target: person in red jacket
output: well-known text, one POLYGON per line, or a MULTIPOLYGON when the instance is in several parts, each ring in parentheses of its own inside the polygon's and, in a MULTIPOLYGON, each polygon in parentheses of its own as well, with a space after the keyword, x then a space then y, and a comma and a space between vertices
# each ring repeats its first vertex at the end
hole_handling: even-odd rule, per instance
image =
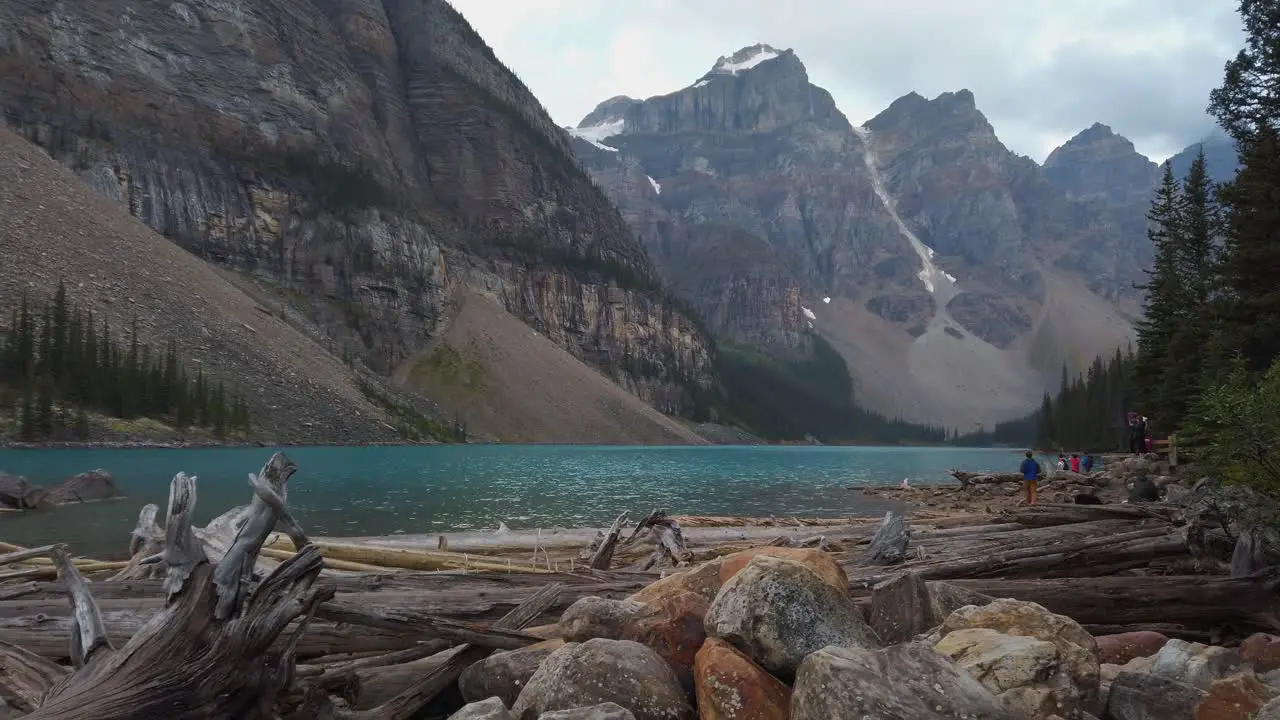
POLYGON ((1070 466, 1071 472, 1079 474, 1081 470, 1081 460, 1078 453, 1072 453, 1070 460, 1070 466))

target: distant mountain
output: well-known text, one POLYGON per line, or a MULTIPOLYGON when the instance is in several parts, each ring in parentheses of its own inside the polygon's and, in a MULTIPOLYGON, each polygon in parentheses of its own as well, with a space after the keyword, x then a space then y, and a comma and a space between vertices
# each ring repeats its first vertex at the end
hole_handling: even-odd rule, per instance
POLYGON ((1098 122, 1052 152, 1043 165, 1046 178, 1075 198, 1086 199, 1100 199, 1119 205, 1150 202, 1152 188, 1158 183, 1160 176, 1159 166, 1138 152, 1130 140, 1114 133, 1110 127, 1098 122))
POLYGON ((665 282, 694 305, 720 339, 752 345, 780 357, 806 358, 819 337, 841 353, 853 377, 857 402, 887 415, 964 429, 1026 414, 1058 380, 1063 362, 1075 368, 1129 340, 1132 328, 1112 300, 1124 301, 1145 262, 1146 238, 1115 216, 1108 202, 1077 197, 1049 181, 1043 169, 1002 145, 967 89, 930 99, 911 93, 859 128, 843 116, 828 91, 813 85, 795 52, 756 44, 718 59, 709 71, 682 90, 646 99, 611 97, 569 131, 580 159, 640 236, 665 282))
POLYGON ((1209 177, 1215 182, 1221 183, 1233 180, 1240 165, 1237 151, 1233 140, 1223 132, 1219 130, 1186 148, 1169 159, 1177 176, 1184 177, 1197 153, 1203 148, 1209 177))

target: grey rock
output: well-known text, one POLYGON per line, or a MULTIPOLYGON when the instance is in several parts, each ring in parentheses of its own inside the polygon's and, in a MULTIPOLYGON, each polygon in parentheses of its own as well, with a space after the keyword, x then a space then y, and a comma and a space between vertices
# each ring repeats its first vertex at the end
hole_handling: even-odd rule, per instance
POLYGON ((678 681, 670 667, 651 649, 636 642, 593 639, 582 643, 569 643, 557 649, 543 661, 513 705, 512 712, 520 720, 534 720, 546 712, 588 707, 611 702, 629 710, 637 720, 692 720, 694 714, 678 681))
POLYGON ((923 720, 1020 720, 1009 715, 998 700, 971 677, 929 646, 913 641, 877 651, 854 648, 828 647, 811 654, 800 664, 793 690, 791 709, 792 720, 832 720, 836 718, 873 718, 923 720))
POLYGON ((905 558, 912 532, 902 512, 889 511, 885 515, 881 523, 872 537, 864 558, 867 564, 886 565, 899 563, 905 558))
POLYGON ((452 715, 448 720, 514 720, 514 717, 500 699, 495 696, 481 701, 471 702, 452 715))
POLYGON ((125 497, 118 488, 112 476, 104 470, 98 469, 76 475, 48 488, 44 502, 55 505, 119 498, 125 497))
POLYGON ((568 642, 584 642, 593 638, 620 639, 628 623, 645 609, 644 604, 630 600, 621 600, 590 596, 578 600, 565 610, 560 619, 561 636, 568 642))
POLYGON ((614 703, 605 703, 589 707, 554 711, 543 713, 537 720, 636 720, 635 715, 628 710, 614 703))
POLYGON ((1206 695, 1205 691, 1187 684, 1149 673, 1121 672, 1111 684, 1107 701, 1107 716, 1112 720, 1194 720, 1196 707, 1206 695))
POLYGON ((800 662, 811 653, 826 646, 878 647, 881 643, 849 597, 832 587, 814 572, 800 563, 772 557, 758 556, 721 587, 704 620, 708 635, 732 644, 783 681, 792 679, 800 662))
POLYGON ((886 644, 904 642, 923 634, 938 626, 955 610, 966 605, 985 605, 993 601, 991 597, 944 582, 926 582, 915 573, 904 572, 873 587, 869 622, 879 639, 886 644))
POLYGON ((504 652, 496 653, 468 667, 458 679, 458 686, 463 698, 469 702, 476 702, 484 698, 497 697, 508 707, 514 704, 519 694, 545 658, 554 651, 550 648, 526 648, 504 652))
POLYGON ((1280 697, 1276 697, 1261 708, 1253 720, 1280 720, 1280 697))
POLYGON ((1150 670, 1153 675, 1186 684, 1207 691, 1214 681, 1230 675, 1243 664, 1238 649, 1194 643, 1178 639, 1170 639, 1154 657, 1150 670))

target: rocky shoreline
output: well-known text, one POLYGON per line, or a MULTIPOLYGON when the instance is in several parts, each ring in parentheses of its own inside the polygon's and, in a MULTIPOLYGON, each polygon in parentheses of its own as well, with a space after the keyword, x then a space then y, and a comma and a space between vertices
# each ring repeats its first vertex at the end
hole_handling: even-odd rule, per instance
MULTIPOLYGON (((1054 475, 1042 483, 1042 498, 1055 501, 1090 493, 1099 503, 1018 505, 1018 485, 1001 474, 957 473, 957 487, 871 488, 868 495, 914 504, 914 511, 873 519, 674 518, 658 512, 593 533, 457 533, 410 538, 306 539, 299 529, 274 534, 271 504, 235 508, 192 534, 202 558, 181 571, 189 587, 169 600, 157 576, 174 573, 173 560, 150 565, 174 535, 156 524, 156 506, 142 509, 131 560, 105 567, 84 559, 65 559, 61 570, 20 547, 0 559, 20 569, 0 573, 0 642, 25 649, 21 657, 55 677, 68 676, 67 634, 74 626, 62 583, 42 581, 74 570, 96 580, 74 606, 92 602, 102 622, 96 630, 130 653, 184 653, 184 628, 212 587, 207 570, 231 562, 256 513, 268 513, 251 561, 264 586, 284 591, 282 576, 308 568, 319 596, 291 607, 309 618, 293 641, 289 684, 268 694, 238 673, 186 681, 205 697, 253 696, 272 703, 277 718, 437 718, 505 720, 822 720, 864 717, 907 720, 1280 720, 1280 624, 1274 612, 1280 581, 1266 568, 1240 573, 1233 560, 1240 533, 1213 524, 1203 486, 1152 457, 1117 460, 1091 476, 1054 475), (1158 485, 1155 500, 1133 499, 1158 485)), ((0 697, 23 713, 54 700, 58 689, 12 685, 40 673, 0 674, 0 697)), ((263 608, 246 604, 244 622, 209 621, 200 632, 220 634, 219 649, 245 647, 234 639, 263 608)), ((218 661, 241 666, 257 657, 236 655, 218 661)), ((99 676, 81 670, 68 677, 99 683, 99 676)), ((270 615, 278 632, 291 615, 270 615)))

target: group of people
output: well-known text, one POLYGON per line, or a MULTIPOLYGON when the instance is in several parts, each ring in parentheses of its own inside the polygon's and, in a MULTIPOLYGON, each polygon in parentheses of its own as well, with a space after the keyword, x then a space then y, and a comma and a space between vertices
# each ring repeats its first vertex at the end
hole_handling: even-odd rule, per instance
POLYGON ((1144 454, 1150 451, 1152 444, 1152 438, 1150 437, 1147 417, 1131 410, 1127 415, 1129 450, 1131 454, 1144 454))
MULTIPOLYGON (((1036 500, 1038 482, 1043 473, 1040 464, 1035 460, 1033 451, 1028 450, 1020 467, 1027 504, 1034 504, 1036 500)), ((1058 456, 1056 467, 1058 471, 1068 471, 1076 473, 1088 473, 1093 470, 1095 463, 1095 456, 1091 453, 1072 453, 1068 456, 1063 450, 1058 456)))

